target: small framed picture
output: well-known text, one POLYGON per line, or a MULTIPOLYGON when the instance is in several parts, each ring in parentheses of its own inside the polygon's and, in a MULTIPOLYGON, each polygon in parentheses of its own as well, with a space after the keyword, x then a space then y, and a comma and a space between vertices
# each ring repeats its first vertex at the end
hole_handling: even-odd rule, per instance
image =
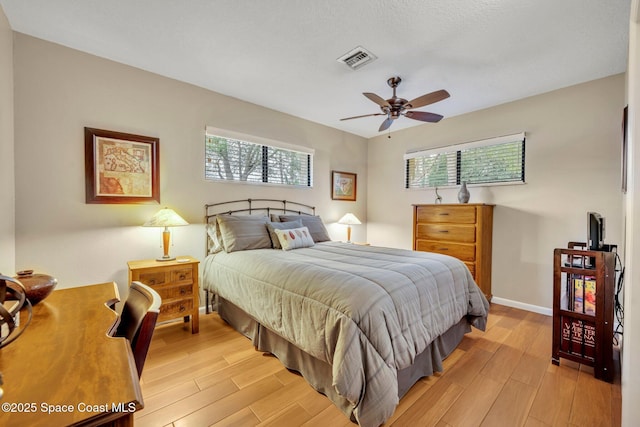
POLYGON ((85 127, 85 165, 86 203, 93 204, 156 204, 160 203, 159 176, 159 139, 150 137, 85 127))
POLYGON ((357 175, 353 173, 337 171, 332 171, 332 200, 356 201, 357 185, 357 175))

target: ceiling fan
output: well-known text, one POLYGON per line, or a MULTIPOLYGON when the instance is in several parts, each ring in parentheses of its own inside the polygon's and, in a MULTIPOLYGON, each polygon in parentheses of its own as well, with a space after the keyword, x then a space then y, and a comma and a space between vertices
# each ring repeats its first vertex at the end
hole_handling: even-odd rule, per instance
POLYGON ((379 105, 382 112, 378 113, 362 115, 340 119, 341 121, 373 116, 387 116, 379 128, 379 131, 383 131, 389 128, 395 119, 404 116, 416 120, 435 123, 440 121, 444 116, 430 112, 414 111, 410 111, 448 98, 451 95, 445 90, 440 90, 423 95, 410 101, 396 96, 396 88, 402 80, 399 76, 388 78, 387 83, 393 90, 393 96, 386 100, 376 94, 367 92, 363 93, 367 98, 379 105))

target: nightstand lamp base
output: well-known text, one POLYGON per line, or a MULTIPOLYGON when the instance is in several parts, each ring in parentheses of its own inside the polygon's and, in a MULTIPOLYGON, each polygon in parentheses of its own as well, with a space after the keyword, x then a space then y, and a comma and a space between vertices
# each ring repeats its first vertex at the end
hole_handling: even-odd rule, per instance
POLYGON ((171 261, 177 259, 169 255, 170 235, 169 226, 178 226, 189 225, 186 221, 171 209, 165 207, 159 211, 149 220, 142 226, 161 227, 165 227, 162 235, 163 247, 163 256, 155 259, 157 261, 171 261))
POLYGON ((166 226, 163 232, 163 256, 155 259, 158 261, 170 261, 175 260, 175 257, 169 256, 169 252, 170 232, 166 226))

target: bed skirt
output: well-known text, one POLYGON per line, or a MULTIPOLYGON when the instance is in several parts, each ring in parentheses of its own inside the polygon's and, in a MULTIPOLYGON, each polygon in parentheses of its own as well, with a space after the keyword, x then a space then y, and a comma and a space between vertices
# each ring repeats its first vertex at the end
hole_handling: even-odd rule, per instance
MULTIPOLYGON (((277 357, 286 368, 300 373, 313 388, 328 397, 351 421, 356 422, 353 412, 356 405, 337 393, 332 384, 332 369, 331 365, 308 354, 289 342, 260 324, 238 307, 220 297, 216 296, 216 304, 219 315, 236 330, 250 339, 257 350, 270 353, 277 357)), ((398 384, 398 398, 402 398, 420 378, 442 371, 442 362, 458 345, 466 333, 471 332, 471 327, 464 316, 460 321, 436 339, 421 353, 417 355, 412 365, 397 372, 398 384)))

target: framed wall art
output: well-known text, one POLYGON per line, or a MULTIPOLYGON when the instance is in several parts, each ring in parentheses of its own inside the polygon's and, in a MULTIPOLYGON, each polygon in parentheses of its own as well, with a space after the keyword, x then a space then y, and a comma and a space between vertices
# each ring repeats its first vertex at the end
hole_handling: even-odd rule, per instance
POLYGON ((86 203, 99 204, 160 204, 159 179, 159 139, 150 137, 85 127, 85 163, 86 203))
POLYGON ((332 200, 356 201, 357 185, 357 175, 353 173, 337 171, 332 171, 332 200))

